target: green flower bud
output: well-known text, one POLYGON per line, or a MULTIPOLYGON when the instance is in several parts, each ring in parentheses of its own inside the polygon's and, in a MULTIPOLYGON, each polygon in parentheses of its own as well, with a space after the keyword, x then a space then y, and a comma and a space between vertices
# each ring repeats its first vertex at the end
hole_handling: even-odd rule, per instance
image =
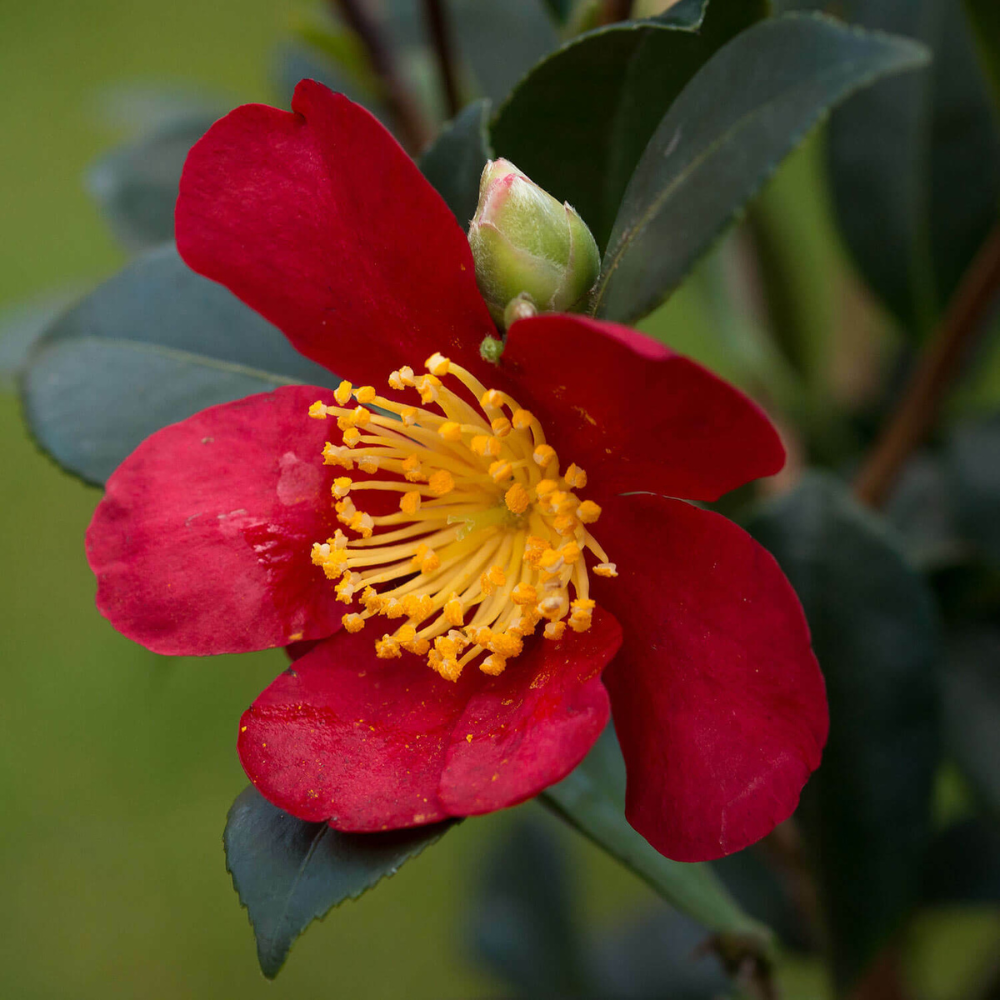
POLYGON ((504 159, 488 162, 481 177, 478 208, 469 228, 469 240, 475 262, 477 284, 495 321, 502 326, 528 313, 531 305, 540 312, 567 311, 583 308, 601 269, 598 248, 586 224, 569 204, 559 202, 504 159), (505 310, 515 298, 522 303, 505 318, 505 310))

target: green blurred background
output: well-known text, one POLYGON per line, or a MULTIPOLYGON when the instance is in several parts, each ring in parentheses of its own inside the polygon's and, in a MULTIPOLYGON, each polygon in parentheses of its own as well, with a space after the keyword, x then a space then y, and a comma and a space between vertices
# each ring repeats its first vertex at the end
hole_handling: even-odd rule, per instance
MULTIPOLYGON (((244 707, 284 664, 282 653, 203 660, 158 658, 117 635, 93 609, 93 581, 84 559, 82 536, 100 494, 59 471, 27 439, 10 386, 0 393, 4 551, 0 659, 6 671, 0 709, 2 822, 0 826, 0 996, 17 998, 294 996, 463 997, 503 995, 506 987, 472 962, 467 948, 469 904, 481 879, 482 864, 520 812, 547 822, 581 881, 580 920, 594 936, 643 910, 662 906, 643 885, 533 806, 467 822, 360 902, 346 903, 298 942, 277 982, 268 984, 258 971, 252 934, 225 871, 221 839, 226 809, 245 783, 235 752, 236 723, 244 707)), ((126 93, 181 88, 228 106, 251 100, 280 101, 271 81, 275 47, 302 6, 289 0, 174 0, 50 0, 17 7, 8 0, 0 9, 0 115, 3 240, 0 244, 0 313, 55 290, 84 289, 115 271, 126 260, 82 185, 86 167, 129 132, 126 93)), ((796 254, 786 305, 795 321, 808 324, 830 377, 811 391, 857 395, 865 386, 839 380, 832 330, 857 330, 848 350, 870 343, 879 325, 860 308, 815 181, 815 142, 786 165, 756 211, 756 221, 796 254)), ((921 916, 907 941, 911 975, 922 999, 959 997, 988 964, 1000 927, 995 908, 921 916)), ((720 311, 716 284, 725 268, 717 255, 649 326, 654 333, 737 379, 754 362, 734 355, 726 326, 741 319, 720 311)), ((792 1000, 826 996, 819 972, 806 962, 788 960, 780 976, 792 1000)))

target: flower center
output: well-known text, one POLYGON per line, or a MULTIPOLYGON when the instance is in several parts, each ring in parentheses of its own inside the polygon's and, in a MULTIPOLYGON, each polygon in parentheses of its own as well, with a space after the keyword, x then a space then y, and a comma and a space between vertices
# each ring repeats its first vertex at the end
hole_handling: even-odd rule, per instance
POLYGON ((317 402, 308 411, 313 418, 336 417, 343 445, 325 444, 324 463, 366 473, 365 478, 337 477, 332 488, 338 519, 355 538, 338 528, 333 537, 313 545, 311 559, 336 585, 337 598, 348 605, 357 599, 361 609, 344 615, 342 624, 350 632, 358 632, 376 615, 401 622, 375 642, 378 658, 397 658, 405 651, 422 656, 444 678, 456 682, 465 666, 475 662, 484 673, 498 676, 542 622, 544 638, 558 641, 568 627, 581 633, 590 627, 594 603, 590 598, 586 551, 595 558, 594 574, 614 578, 617 570, 588 529, 602 513, 597 503, 577 498, 588 480, 585 471, 572 463, 561 474, 559 460, 537 419, 504 392, 486 388, 466 370, 437 353, 426 361, 427 374, 417 375, 408 366, 391 373, 388 383, 393 390, 415 389, 423 406, 403 405, 345 381, 335 390, 336 407, 317 402), (372 490, 400 493, 397 512, 374 516, 363 511, 362 494, 372 490), (442 379, 456 377, 478 401, 478 409, 447 387, 442 379))

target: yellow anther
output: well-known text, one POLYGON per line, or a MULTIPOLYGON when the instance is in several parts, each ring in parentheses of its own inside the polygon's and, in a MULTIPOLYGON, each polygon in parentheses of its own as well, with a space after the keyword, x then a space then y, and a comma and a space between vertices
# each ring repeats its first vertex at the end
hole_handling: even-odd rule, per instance
POLYGON ((481 457, 486 456, 489 439, 487 435, 477 435, 472 437, 470 444, 471 450, 477 455, 481 457))
POLYGON ((488 646, 490 651, 506 659, 518 656, 523 649, 523 639, 519 636, 508 633, 494 631, 488 646))
POLYGON ((554 449, 550 445, 545 444, 536 446, 533 453, 533 458, 537 465, 544 470, 557 463, 557 455, 554 449))
POLYGON ((425 639, 415 639, 413 642, 400 643, 406 651, 422 657, 427 654, 431 647, 429 640, 425 639))
POLYGON ((569 486, 573 489, 584 489, 587 483, 587 473, 573 462, 567 469, 564 475, 564 478, 569 486))
POLYGON ((395 370, 388 376, 388 383, 391 388, 398 391, 402 390, 404 386, 399 370, 395 370))
POLYGON ((511 431, 511 422, 505 417, 501 416, 491 421, 491 428, 496 436, 502 438, 507 436, 511 431))
POLYGON ((503 398, 501 393, 494 389, 487 389, 480 398, 480 404, 483 409, 490 408, 500 408, 503 403, 503 398))
POLYGON ((406 426, 413 426, 417 415, 417 408, 413 407, 404 407, 400 414, 402 422, 406 426))
POLYGON ((377 640, 375 645, 377 658, 384 659, 398 658, 402 656, 400 645, 397 640, 385 633, 380 640, 377 640))
POLYGON ((461 664, 455 659, 451 659, 443 657, 438 654, 435 657, 436 650, 433 650, 429 659, 429 663, 443 679, 453 682, 457 682, 463 669, 461 664))
POLYGON ((310 417, 318 419, 325 419, 327 414, 326 406, 320 401, 316 401, 309 407, 308 414, 310 417))
POLYGON ((322 454, 325 464, 333 466, 340 466, 351 471, 354 467, 354 462, 349 449, 326 442, 322 454))
POLYGON ((436 496, 441 497, 446 495, 454 490, 455 486, 454 478, 449 471, 441 469, 431 475, 428 481, 428 486, 431 493, 436 496))
POLYGON ((410 618, 418 622, 422 621, 432 614, 434 603, 430 596, 425 594, 421 595, 409 594, 402 599, 405 614, 410 618))
POLYGON ((356 512, 351 518, 348 526, 353 530, 359 533, 365 538, 371 537, 373 533, 374 523, 373 518, 366 512, 356 512))
POLYGON ((359 405, 353 411, 351 417, 352 424, 357 427, 365 427, 370 423, 371 417, 371 412, 363 406, 359 405))
POLYGON ((489 474, 495 483, 500 483, 512 476, 513 470, 511 463, 503 460, 498 460, 490 464, 489 469, 489 474))
POLYGON ((426 405, 437 402, 438 396, 438 388, 441 384, 441 380, 432 374, 428 374, 419 377, 413 382, 420 395, 422 403, 426 405))
POLYGON ((488 596, 492 594, 495 590, 495 586, 489 578, 488 573, 482 572, 479 579, 480 587, 483 593, 488 596))
POLYGON ((335 588, 337 600, 347 604, 351 603, 353 598, 353 594, 360 584, 361 580, 360 574, 353 574, 349 572, 345 572, 340 581, 335 588))
POLYGON ((338 519, 345 524, 349 524, 352 518, 357 514, 357 510, 351 498, 349 497, 334 503, 334 506, 339 516, 338 519))
POLYGON ((430 373, 437 377, 443 377, 449 374, 450 366, 450 360, 437 352, 426 360, 425 366, 430 373))
POLYGON ((365 626, 365 620, 360 614, 354 613, 347 613, 342 618, 342 624, 345 630, 349 633, 356 633, 362 630, 365 626))
POLYGON ((617 577, 618 575, 615 563, 605 562, 597 564, 593 568, 593 572, 600 577, 610 578, 617 577))
POLYGON ((461 425, 452 421, 446 421, 439 426, 438 433, 444 440, 451 442, 459 442, 462 438, 462 432, 461 425))
POLYGON ((334 393, 335 401, 342 407, 346 405, 352 394, 352 385, 348 380, 341 381, 334 393))
POLYGON ((595 601, 588 599, 578 599, 571 602, 571 606, 572 612, 569 621, 569 625, 574 631, 581 632, 588 630, 591 625, 593 609, 596 607, 595 601))
POLYGON ((538 567, 542 570, 550 574, 556 574, 562 569, 565 563, 565 558, 561 551, 550 548, 543 552, 538 562, 538 567))
POLYGON ((404 648, 416 641, 417 635, 415 627, 411 624, 407 623, 400 627, 395 633, 394 637, 404 648))
POLYGON ((435 572, 440 566, 440 558, 433 550, 429 550, 426 556, 421 560, 420 567, 421 573, 426 575, 435 572))
POLYGON ((410 482, 418 482, 424 479, 421 468, 421 464, 416 454, 410 454, 402 463, 402 467, 405 479, 410 482))
POLYGON ((495 654, 491 654, 482 661, 479 666, 482 672, 491 676, 498 676, 503 673, 506 666, 506 659, 495 654))
POLYGON ((574 541, 569 541, 559 550, 567 564, 573 564, 581 557, 582 552, 578 544, 574 541))
POLYGON ((485 648, 492 639, 492 632, 490 628, 486 626, 468 626, 466 629, 466 634, 470 642, 485 648))
POLYGON ((362 593, 360 599, 361 603, 369 613, 374 614, 378 613, 383 603, 383 599, 371 586, 367 586, 362 593))
POLYGON ((496 459, 501 454, 502 448, 502 440, 498 437, 489 437, 487 442, 486 449, 487 454, 496 459))
POLYGON ((364 472, 371 474, 378 471, 380 462, 378 456, 367 456, 361 456, 358 460, 358 467, 364 472))
POLYGON ((421 504, 421 494, 417 491, 410 491, 403 494, 400 500, 399 505, 402 512, 411 516, 417 513, 421 504))
POLYGON ((565 537, 571 535, 575 532, 578 523, 576 518, 572 515, 560 515, 553 520, 553 529, 561 536, 565 537))
POLYGON ((555 620, 561 617, 565 610, 565 599, 556 595, 550 595, 539 602, 536 609, 541 616, 551 620, 555 620))
POLYGON ((526 539, 526 545, 524 559, 530 566, 537 567, 542 557, 549 548, 548 542, 544 539, 531 535, 526 539))
POLYGON ((512 590, 511 599, 516 605, 531 605, 535 604, 538 598, 537 592, 535 588, 529 584, 521 582, 512 590))
POLYGON ((446 602, 443 608, 443 614, 446 621, 453 626, 459 627, 463 624, 464 610, 462 602, 456 594, 453 594, 451 598, 446 602))
POLYGON ((519 408, 515 410, 512 416, 512 422, 514 427, 518 430, 527 430, 531 425, 534 419, 533 414, 528 410, 519 408))
POLYGON ((398 370, 398 373, 402 382, 406 386, 413 386, 415 383, 414 369, 409 365, 403 366, 398 370))
POLYGON ((333 495, 339 499, 347 496, 350 491, 352 484, 352 480, 348 477, 339 477, 334 480, 332 488, 333 495))
POLYGON ((354 391, 354 396, 358 403, 365 404, 373 402, 376 397, 376 391, 373 386, 363 386, 354 391))
POLYGON ((543 634, 546 639, 554 640, 558 640, 562 638, 566 629, 566 621, 558 621, 556 622, 549 622, 544 626, 543 634))
POLYGON ((356 427, 350 427, 344 432, 343 439, 345 445, 349 448, 353 448, 359 443, 361 436, 356 427))
POLYGON ((557 490, 558 486, 557 482, 551 479, 542 479, 536 484, 535 489, 537 496, 540 498, 547 496, 557 490))
POLYGON ((506 491, 504 499, 507 507, 512 513, 518 515, 523 514, 527 509, 530 504, 530 497, 525 487, 520 482, 516 482, 506 491))
POLYGON ((396 619, 404 617, 405 613, 403 602, 397 598, 388 598, 383 605, 381 611, 383 615, 391 619, 396 619))
POLYGON ((504 586, 506 582, 506 576, 502 567, 497 564, 492 564, 488 571, 488 576, 491 582, 496 586, 504 586))
POLYGON ((595 523, 600 517, 602 510, 600 506, 593 501, 587 500, 581 503, 576 511, 576 517, 584 524, 588 524, 595 523))
POLYGON ((534 609, 524 608, 523 607, 521 617, 509 627, 508 631, 512 634, 522 637, 526 637, 532 634, 535 630, 540 617, 535 613, 534 609))

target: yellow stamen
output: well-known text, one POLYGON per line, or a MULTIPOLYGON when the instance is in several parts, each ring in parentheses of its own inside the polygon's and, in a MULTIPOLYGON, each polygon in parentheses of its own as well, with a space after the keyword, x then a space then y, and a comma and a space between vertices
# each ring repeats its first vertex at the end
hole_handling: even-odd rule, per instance
POLYGON ((354 387, 344 380, 333 393, 337 406, 316 403, 308 409, 310 418, 335 418, 344 445, 324 444, 323 463, 350 471, 357 467, 365 476, 337 475, 330 484, 337 520, 348 529, 312 545, 309 558, 333 584, 336 600, 358 607, 341 617, 345 632, 364 630, 368 618, 380 616, 394 623, 374 644, 381 660, 417 654, 444 679, 457 682, 467 664, 495 677, 513 663, 541 624, 544 639, 556 640, 591 627, 595 605, 589 594, 588 559, 597 577, 615 578, 618 569, 586 528, 600 517, 600 506, 577 495, 587 484, 586 472, 573 463, 561 471, 558 456, 537 418, 505 393, 484 387, 463 368, 437 352, 427 359, 423 375, 406 365, 388 375, 391 390, 418 392, 422 406, 410 406, 379 395, 373 386, 354 387), (400 497, 398 511, 372 516, 361 501, 369 491, 388 491, 400 497))

